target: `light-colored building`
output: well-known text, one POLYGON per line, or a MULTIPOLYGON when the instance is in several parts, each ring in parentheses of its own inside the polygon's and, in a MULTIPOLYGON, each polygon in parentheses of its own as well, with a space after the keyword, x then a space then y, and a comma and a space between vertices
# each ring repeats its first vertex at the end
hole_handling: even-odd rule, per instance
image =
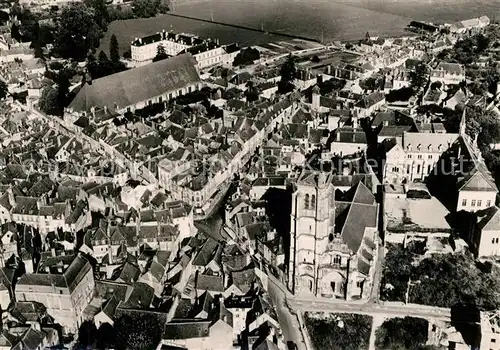
POLYGON ((472 239, 471 249, 477 257, 483 257, 500 256, 500 214, 498 206, 494 206, 487 209, 480 213, 479 220, 472 239))
POLYGON ((86 84, 78 93, 68 107, 68 112, 80 113, 85 112, 92 118, 91 111, 96 108, 103 108, 121 113, 130 112, 152 104, 171 100, 176 97, 201 89, 201 83, 195 60, 190 53, 177 56, 94 80, 90 85, 86 84))
POLYGON ((433 172, 441 156, 458 138, 460 134, 444 133, 441 132, 441 128, 437 128, 434 124, 429 124, 429 132, 403 132, 402 144, 393 142, 388 148, 386 152, 386 158, 384 166, 384 182, 396 184, 406 181, 425 180, 426 177, 433 172))
POLYGON ((350 191, 351 201, 336 201, 335 196, 335 187, 332 182, 334 175, 304 171, 298 179, 296 191, 292 195, 291 230, 290 256, 288 281, 290 290, 296 295, 346 299, 366 298, 372 282, 372 262, 376 260, 378 238, 377 234, 378 206, 372 193, 361 181, 350 191), (342 216, 346 220, 339 220, 342 216))
POLYGON ((444 84, 458 84, 463 81, 465 81, 465 68, 462 64, 454 63, 440 62, 437 67, 432 70, 430 76, 430 81, 434 82, 438 81, 444 84))
POLYGON ((82 256, 80 254, 72 256, 51 257, 44 261, 36 273, 27 273, 22 276, 16 284, 15 293, 17 301, 34 301, 39 302, 45 305, 49 314, 53 317, 55 321, 63 326, 66 332, 77 333, 79 327, 83 321, 83 312, 92 298, 95 283, 93 271, 91 264, 82 256))
POLYGON ((452 24, 449 28, 451 33, 463 34, 464 33, 471 30, 476 30, 481 29, 487 27, 490 23, 490 19, 486 16, 482 16, 480 17, 457 22, 452 24))
POLYGON ((133 62, 140 65, 150 63, 156 56, 160 46, 164 49, 165 53, 170 56, 176 56, 180 54, 187 53, 192 54, 195 59, 200 70, 216 65, 221 64, 228 65, 232 63, 239 50, 236 45, 220 45, 218 40, 203 39, 193 35, 187 34, 177 34, 170 32, 163 31, 141 38, 136 38, 131 44, 131 57, 133 62))
POLYGON ((139 63, 142 62, 150 62, 157 54, 158 50, 158 46, 162 46, 168 56, 176 56, 184 50, 195 45, 199 44, 204 40, 188 34, 167 32, 165 30, 161 32, 141 38, 136 38, 131 44, 131 56, 132 60, 139 63))
POLYGON ((500 350, 500 315, 498 311, 488 312, 481 311, 480 314, 481 340, 479 349, 500 350))

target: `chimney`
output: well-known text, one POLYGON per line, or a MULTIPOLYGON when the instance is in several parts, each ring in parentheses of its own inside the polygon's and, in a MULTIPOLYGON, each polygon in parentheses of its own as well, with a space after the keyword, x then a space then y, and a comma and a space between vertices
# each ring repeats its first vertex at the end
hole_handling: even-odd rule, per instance
POLYGON ((56 252, 55 248, 51 248, 51 255, 52 257, 56 257, 56 252))
POLYGON ((388 120, 384 120, 383 122, 383 126, 388 126, 389 125, 389 121, 388 120))
POLYGON ((340 142, 340 133, 341 132, 337 131, 336 136, 336 141, 339 142, 340 142))

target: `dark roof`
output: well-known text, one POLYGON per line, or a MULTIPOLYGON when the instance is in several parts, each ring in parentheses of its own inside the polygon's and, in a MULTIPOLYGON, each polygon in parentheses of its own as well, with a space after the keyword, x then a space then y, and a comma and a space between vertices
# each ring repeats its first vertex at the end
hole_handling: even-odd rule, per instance
POLYGON ((369 227, 376 228, 378 211, 377 205, 370 205, 354 203, 350 207, 347 216, 341 235, 343 240, 352 252, 357 253, 362 242, 366 228, 369 227))
POLYGON ((82 280, 88 271, 92 269, 91 264, 80 254, 75 256, 73 260, 62 274, 27 273, 22 276, 17 283, 17 286, 24 285, 28 285, 37 286, 35 285, 50 286, 52 283, 55 287, 64 288, 68 288, 71 293, 82 280))
POLYGON ((196 63, 191 54, 184 54, 118 73, 94 80, 91 85, 87 84, 80 90, 69 106, 73 111, 90 111, 92 107, 102 107, 106 106, 111 109, 116 109, 114 104, 120 109, 127 107, 152 98, 199 82, 200 78, 196 69, 196 63))
POLYGON ((177 322, 175 319, 165 325, 165 329, 162 339, 187 339, 208 337, 209 333, 210 321, 202 320, 178 320, 177 322))

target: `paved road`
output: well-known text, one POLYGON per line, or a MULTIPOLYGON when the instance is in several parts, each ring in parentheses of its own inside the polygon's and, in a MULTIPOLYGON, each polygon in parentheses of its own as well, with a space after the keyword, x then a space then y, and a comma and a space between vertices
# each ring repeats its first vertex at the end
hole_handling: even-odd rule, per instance
POLYGON ((382 305, 374 303, 341 303, 326 301, 317 301, 294 299, 296 300, 289 300, 289 303, 293 309, 297 309, 304 312, 308 311, 313 312, 327 312, 350 313, 355 313, 373 315, 382 315, 386 317, 401 317, 410 316, 414 317, 438 319, 448 321, 450 321, 451 315, 448 309, 435 308, 404 305, 399 306, 389 305, 382 305))
POLYGON ((307 350, 302 335, 298 321, 297 316, 291 313, 285 303, 285 294, 279 285, 271 278, 269 278, 268 289, 269 294, 274 303, 275 304, 279 323, 282 330, 285 343, 288 341, 294 341, 299 350, 307 350))

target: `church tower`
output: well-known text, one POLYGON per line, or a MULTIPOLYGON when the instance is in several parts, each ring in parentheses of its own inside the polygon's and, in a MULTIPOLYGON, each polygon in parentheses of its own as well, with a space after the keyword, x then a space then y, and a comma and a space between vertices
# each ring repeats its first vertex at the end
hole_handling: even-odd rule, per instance
POLYGON ((295 191, 292 195, 291 230, 290 258, 288 274, 289 289, 296 295, 316 295, 318 286, 318 275, 320 256, 326 251, 330 233, 333 229, 330 223, 331 214, 334 207, 334 190, 328 173, 304 171, 298 179, 295 191))

